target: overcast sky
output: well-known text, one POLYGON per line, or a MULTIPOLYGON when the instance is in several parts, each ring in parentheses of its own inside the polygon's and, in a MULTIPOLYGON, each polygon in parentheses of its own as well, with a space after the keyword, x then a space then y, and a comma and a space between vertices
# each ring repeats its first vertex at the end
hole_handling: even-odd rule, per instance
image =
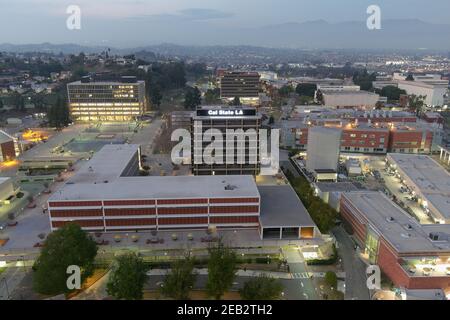
MULTIPOLYGON (((365 21, 367 17, 366 10, 370 4, 380 5, 383 19, 418 19, 432 23, 449 23, 450 1, 446 0, 231 0, 0 0, 0 43, 12 43, 16 44, 50 42, 55 43, 75 43, 89 45, 105 45, 121 47, 127 47, 168 42, 187 44, 210 44, 211 38, 203 43, 198 35, 198 31, 208 30, 209 36, 243 28, 252 28, 278 24, 316 20, 323 20, 333 23, 345 21, 365 21), (78 5, 81 9, 81 30, 69 31, 66 27, 67 14, 66 10, 69 5, 78 5)), ((234 39, 227 39, 225 44, 240 44, 237 31, 234 39)), ((220 44, 220 38, 214 44, 220 44)))

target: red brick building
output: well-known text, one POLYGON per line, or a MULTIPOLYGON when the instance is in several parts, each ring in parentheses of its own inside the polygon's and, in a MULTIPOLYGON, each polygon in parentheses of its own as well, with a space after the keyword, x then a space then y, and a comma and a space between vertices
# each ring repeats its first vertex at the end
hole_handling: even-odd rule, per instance
POLYGON ((258 229, 261 238, 285 239, 294 240, 320 237, 320 233, 293 189, 289 186, 257 186, 252 175, 205 176, 139 176, 140 158, 140 148, 136 145, 106 145, 67 182, 64 187, 52 194, 48 201, 49 216, 52 231, 70 223, 76 223, 86 231, 95 232, 139 231, 144 230, 205 230, 209 228, 224 229, 258 229), (264 201, 260 200, 264 194, 264 201))
POLYGON ((445 291, 450 290, 450 225, 421 225, 395 204, 382 193, 369 191, 345 193, 341 196, 340 214, 353 231, 353 236, 361 248, 361 257, 369 264, 377 264, 385 275, 389 277, 398 288, 417 289, 441 289, 445 291))
POLYGON ((15 143, 13 137, 12 137, 5 132, 4 131, 0 131, 0 162, 14 160, 16 157, 15 143))

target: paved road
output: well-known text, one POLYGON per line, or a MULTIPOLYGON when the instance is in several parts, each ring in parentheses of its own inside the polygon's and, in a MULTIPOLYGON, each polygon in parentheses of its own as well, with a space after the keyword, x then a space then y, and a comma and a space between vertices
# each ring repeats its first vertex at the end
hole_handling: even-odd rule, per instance
POLYGON ((17 287, 20 283, 24 277, 26 273, 24 267, 20 266, 20 267, 13 266, 15 267, 7 267, 5 271, 0 274, 0 300, 7 300, 11 297, 13 292, 17 287))
POLYGON ((366 283, 367 278, 365 273, 366 267, 365 263, 356 255, 354 248, 354 244, 348 234, 344 231, 342 227, 337 227, 332 231, 339 244, 338 251, 343 260, 344 269, 346 273, 346 282, 345 299, 370 300, 370 294, 367 288, 366 283))
POLYGON ((153 153, 155 139, 162 131, 161 127, 164 121, 159 118, 155 118, 152 122, 148 124, 144 124, 138 131, 131 139, 130 143, 137 144, 141 144, 141 149, 143 154, 150 155, 153 153))
POLYGON ((314 300, 318 299, 315 287, 308 270, 304 259, 301 253, 298 249, 294 248, 283 248, 283 253, 288 263, 290 270, 293 276, 293 280, 289 281, 286 285, 286 290, 287 296, 291 296, 295 299, 300 300, 314 300))

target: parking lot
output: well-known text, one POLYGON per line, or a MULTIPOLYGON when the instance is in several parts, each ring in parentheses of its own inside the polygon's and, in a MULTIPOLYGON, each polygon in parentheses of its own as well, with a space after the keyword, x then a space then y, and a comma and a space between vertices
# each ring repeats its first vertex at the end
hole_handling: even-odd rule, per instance
POLYGON ((380 178, 376 180, 379 182, 380 186, 379 190, 383 191, 412 216, 422 224, 432 224, 434 223, 424 210, 418 203, 416 199, 410 191, 408 187, 402 183, 402 181, 394 172, 386 170, 385 161, 378 159, 374 159, 369 163, 373 171, 379 172, 380 178))

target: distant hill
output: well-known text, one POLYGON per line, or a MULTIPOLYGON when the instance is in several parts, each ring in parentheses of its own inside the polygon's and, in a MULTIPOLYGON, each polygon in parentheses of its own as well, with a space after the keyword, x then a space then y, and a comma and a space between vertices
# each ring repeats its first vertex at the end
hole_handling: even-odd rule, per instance
MULTIPOLYGON (((186 27, 185 32, 170 32, 164 40, 169 43, 176 43, 182 45, 178 47, 174 45, 156 45, 142 46, 135 48, 120 49, 111 47, 111 51, 117 53, 127 53, 145 50, 157 52, 168 52, 174 55, 173 49, 188 50, 192 53, 203 50, 199 46, 219 47, 221 45, 234 46, 282 48, 303 49, 356 49, 379 50, 416 50, 423 49, 444 51, 450 49, 450 24, 434 24, 415 19, 408 19, 404 20, 382 20, 382 30, 368 30, 365 21, 352 21, 336 23, 331 23, 321 20, 298 23, 289 23, 252 28, 229 28, 223 27, 212 30, 195 26, 186 27)), ((63 53, 98 52, 105 50, 104 46, 91 47, 74 44, 59 44, 43 43, 22 45, 6 44, 0 44, 0 51, 30 52, 31 51, 63 53)), ((149 43, 160 43, 161 41, 148 37, 149 43)))

